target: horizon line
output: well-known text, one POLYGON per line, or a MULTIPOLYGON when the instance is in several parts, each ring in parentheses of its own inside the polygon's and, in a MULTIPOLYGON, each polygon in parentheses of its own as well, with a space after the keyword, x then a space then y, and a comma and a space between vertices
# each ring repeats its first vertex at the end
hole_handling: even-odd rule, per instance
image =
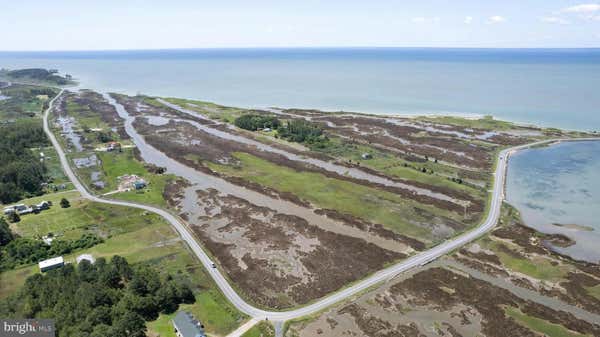
POLYGON ((360 49, 364 50, 373 49, 402 49, 411 50, 435 49, 458 50, 600 50, 600 46, 592 47, 470 47, 460 46, 456 47, 442 46, 249 46, 233 47, 185 47, 163 48, 141 48, 121 49, 117 48, 113 49, 57 49, 27 50, 0 50, 0 53, 61 53, 96 52, 127 52, 140 51, 144 52, 159 51, 175 51, 208 50, 257 50, 261 49, 268 50, 298 50, 339 49, 360 49))

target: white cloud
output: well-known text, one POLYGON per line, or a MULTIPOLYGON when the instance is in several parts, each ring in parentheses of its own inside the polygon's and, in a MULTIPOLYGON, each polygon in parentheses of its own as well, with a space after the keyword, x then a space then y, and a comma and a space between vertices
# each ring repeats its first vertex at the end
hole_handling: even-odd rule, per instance
POLYGON ((591 13, 595 12, 600 11, 600 4, 579 4, 581 5, 577 5, 569 7, 563 9, 562 12, 575 13, 591 13))
POLYGON ((414 23, 420 23, 418 24, 427 23, 436 23, 440 22, 440 18, 438 17, 414 17, 410 20, 414 23))
POLYGON ((506 22, 506 18, 502 16, 496 15, 497 16, 492 16, 488 18, 488 23, 493 24, 497 24, 506 22))
POLYGON ((464 19, 464 23, 467 24, 471 24, 473 20, 473 17, 469 16, 466 16, 464 19))
POLYGON ((554 24, 567 25, 571 23, 567 20, 559 17, 545 17, 541 18, 541 20, 542 22, 554 24))
POLYGON ((600 4, 582 4, 578 5, 564 8, 560 11, 564 13, 575 14, 584 19, 600 21, 600 4))

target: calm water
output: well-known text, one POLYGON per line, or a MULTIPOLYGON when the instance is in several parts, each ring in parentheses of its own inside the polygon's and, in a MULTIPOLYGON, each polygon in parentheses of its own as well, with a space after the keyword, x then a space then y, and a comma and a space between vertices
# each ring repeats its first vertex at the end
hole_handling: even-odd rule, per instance
POLYGON ((568 142, 543 148, 529 149, 518 153, 511 157, 507 180, 507 201, 519 209, 526 224, 546 233, 562 233, 577 241, 576 245, 564 249, 555 248, 559 251, 580 259, 600 262, 600 250, 598 246, 600 242, 600 141, 592 142, 568 142), (554 224, 578 226, 559 227, 554 224))
POLYGON ((415 49, 389 48, 379 49, 236 49, 93 52, 0 53, 0 67, 12 68, 29 67, 57 68, 77 77, 85 88, 134 94, 139 93, 200 99, 231 105, 254 107, 300 107, 388 114, 459 114, 476 115, 491 114, 507 120, 576 129, 600 129, 600 96, 596 93, 600 85, 600 49, 550 50, 415 49))

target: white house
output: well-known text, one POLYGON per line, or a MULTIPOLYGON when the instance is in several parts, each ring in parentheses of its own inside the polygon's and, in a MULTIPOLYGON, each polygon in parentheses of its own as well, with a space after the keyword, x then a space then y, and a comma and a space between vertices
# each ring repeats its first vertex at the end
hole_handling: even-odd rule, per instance
POLYGON ((179 311, 176 315, 172 320, 172 323, 174 327, 176 336, 179 337, 206 337, 204 330, 204 326, 200 322, 195 319, 191 313, 183 311, 179 311))
POLYGON ((41 261, 38 263, 41 272, 45 272, 49 270, 55 269, 64 266, 64 260, 62 256, 58 256, 60 257, 57 257, 41 261))

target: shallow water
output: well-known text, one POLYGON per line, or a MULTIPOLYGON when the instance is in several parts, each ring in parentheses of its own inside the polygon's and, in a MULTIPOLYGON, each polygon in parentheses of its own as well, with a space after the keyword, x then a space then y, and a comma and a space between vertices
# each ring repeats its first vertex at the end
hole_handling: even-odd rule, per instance
POLYGON ((566 142, 547 147, 530 149, 519 152, 511 157, 507 180, 507 201, 518 208, 526 224, 542 232, 549 233, 562 233, 576 241, 575 245, 565 248, 553 247, 558 251, 579 259, 596 262, 600 261, 600 251, 597 247, 600 242, 600 141, 587 141, 585 142, 566 142))

